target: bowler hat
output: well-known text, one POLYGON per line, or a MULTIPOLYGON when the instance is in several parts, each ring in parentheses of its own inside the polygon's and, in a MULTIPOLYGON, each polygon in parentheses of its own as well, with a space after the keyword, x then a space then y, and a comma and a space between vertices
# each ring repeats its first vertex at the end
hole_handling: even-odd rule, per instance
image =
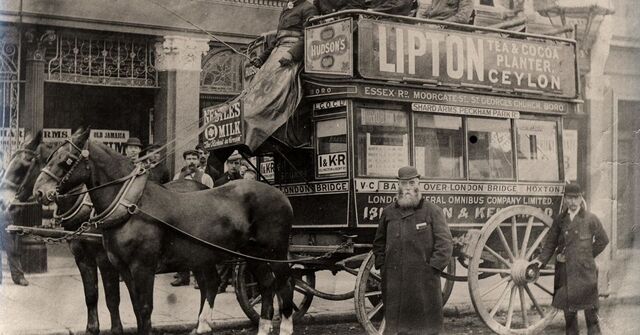
POLYGON ((199 156, 199 152, 197 150, 191 149, 183 152, 183 159, 185 159, 187 155, 192 155, 199 156))
POLYGON ((401 180, 407 180, 415 178, 419 178, 420 176, 417 171, 415 167, 411 166, 407 166, 400 168, 398 171, 398 179, 401 180))
POLYGON ((125 144, 128 146, 137 146, 141 148, 143 147, 143 146, 139 138, 135 137, 130 137, 126 142, 125 144))
POLYGON ((564 196, 577 196, 582 195, 582 193, 580 185, 575 183, 565 184, 564 196))

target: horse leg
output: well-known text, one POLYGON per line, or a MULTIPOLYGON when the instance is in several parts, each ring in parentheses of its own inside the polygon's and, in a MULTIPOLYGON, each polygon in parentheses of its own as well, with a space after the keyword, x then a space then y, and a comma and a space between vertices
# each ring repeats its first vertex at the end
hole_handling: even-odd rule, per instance
POLYGON ((123 328, 119 312, 120 296, 119 271, 108 261, 105 253, 99 250, 97 257, 98 264, 103 283, 107 307, 109 309, 111 320, 111 334, 117 334, 115 335, 123 334, 123 328))
POLYGON ((274 286, 280 300, 280 313, 281 317, 280 330, 280 335, 289 335, 293 334, 293 314, 294 310, 293 293, 293 286, 291 278, 291 270, 288 264, 272 264, 272 270, 274 271, 275 279, 274 286))
POLYGON ((273 328, 272 323, 274 312, 273 306, 274 290, 274 276, 268 264, 257 262, 248 262, 247 267, 252 273, 258 284, 260 291, 262 301, 261 306, 260 320, 259 322, 258 335, 266 335, 270 333, 273 328))
POLYGON ((133 294, 135 297, 136 305, 134 305, 138 322, 138 334, 143 335, 150 335, 152 330, 151 321, 151 316, 153 308, 153 290, 155 275, 155 262, 151 265, 145 261, 149 258, 141 257, 133 262, 130 268, 133 289, 133 294))
POLYGON ((192 271, 200 292, 200 306, 198 314, 198 319, 196 327, 196 334, 201 334, 211 332, 212 330, 208 323, 206 321, 206 316, 208 312, 208 305, 205 309, 205 304, 207 296, 207 279, 205 274, 201 269, 195 270, 192 271))
POLYGON ((99 334, 99 321, 97 308, 98 296, 98 289, 97 266, 94 259, 88 256, 79 241, 71 241, 69 245, 80 273, 84 291, 85 301, 87 308, 87 319, 86 334, 99 334))
POLYGON ((213 323, 214 304, 217 293, 218 287, 220 283, 220 279, 215 264, 201 268, 198 272, 203 279, 203 283, 198 283, 202 294, 204 293, 206 300, 206 306, 203 304, 199 315, 197 328, 196 330, 196 334, 208 333, 213 331, 213 323))

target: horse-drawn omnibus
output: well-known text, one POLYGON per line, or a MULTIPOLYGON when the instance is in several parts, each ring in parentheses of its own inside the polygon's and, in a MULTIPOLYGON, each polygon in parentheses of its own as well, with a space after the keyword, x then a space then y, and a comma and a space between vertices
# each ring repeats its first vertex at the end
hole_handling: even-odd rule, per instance
MULTIPOLYGON (((298 287, 302 297, 299 315, 304 313, 314 295, 334 300, 355 298, 357 317, 369 334, 379 334, 384 326, 379 274, 373 267, 372 242, 382 209, 393 202, 397 191, 396 174, 399 167, 414 164, 421 175, 420 188, 425 199, 442 208, 454 236, 455 252, 443 281, 445 302, 455 281, 468 281, 470 297, 480 317, 496 334, 530 333, 542 330, 557 312, 550 306, 553 286, 550 268, 537 272, 530 267, 555 215, 559 214, 565 177, 562 143, 563 116, 577 107, 579 90, 575 40, 357 11, 347 11, 312 19, 305 32, 304 99, 286 129, 297 134, 302 143, 259 152, 258 164, 263 175, 288 196, 296 215, 290 249, 292 256, 331 254, 326 258, 297 267, 298 287), (347 271, 357 277, 354 292, 331 294, 313 289, 315 270, 347 271)), ((258 316, 252 309, 259 301, 250 293, 251 281, 240 266, 235 276, 239 302, 254 321, 258 316)), ((264 39, 253 45, 258 49, 264 39)))

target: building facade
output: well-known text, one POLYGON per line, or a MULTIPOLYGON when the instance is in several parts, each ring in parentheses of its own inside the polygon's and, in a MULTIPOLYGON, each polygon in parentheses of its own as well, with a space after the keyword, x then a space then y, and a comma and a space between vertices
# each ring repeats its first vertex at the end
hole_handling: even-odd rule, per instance
POLYGON ((0 66, 3 152, 9 152, 19 139, 27 133, 44 128, 47 140, 68 136, 72 130, 82 126, 92 126, 94 139, 101 139, 119 151, 128 137, 139 137, 144 144, 156 143, 162 144, 173 138, 179 139, 171 149, 179 153, 167 161, 171 167, 180 162, 182 150, 194 148, 201 106, 224 101, 242 90, 241 64, 244 59, 243 49, 261 33, 275 29, 279 13, 284 3, 277 0, 222 0, 176 1, 165 0, 105 1, 66 0, 51 2, 23 0, 8 0, 0 3, 0 46, 2 61, 0 66))

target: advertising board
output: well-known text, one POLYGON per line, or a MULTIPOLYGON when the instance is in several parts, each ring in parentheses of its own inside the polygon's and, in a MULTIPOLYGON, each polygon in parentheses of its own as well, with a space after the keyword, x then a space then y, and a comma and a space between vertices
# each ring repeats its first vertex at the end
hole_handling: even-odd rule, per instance
POLYGON ((338 75, 351 76, 353 73, 353 56, 352 19, 348 18, 310 27, 305 30, 305 72, 308 73, 338 75))
POLYGON ((203 132, 203 142, 206 149, 210 150, 242 143, 243 139, 242 106, 241 100, 236 100, 229 104, 220 105, 208 107, 203 109, 203 121, 206 126, 203 132))
POLYGON ((360 76, 370 79, 390 80, 425 83, 436 85, 472 87, 574 98, 578 98, 576 66, 576 53, 574 44, 549 41, 537 41, 521 39, 507 39, 494 36, 477 34, 390 22, 363 19, 358 21, 358 62, 360 76))

